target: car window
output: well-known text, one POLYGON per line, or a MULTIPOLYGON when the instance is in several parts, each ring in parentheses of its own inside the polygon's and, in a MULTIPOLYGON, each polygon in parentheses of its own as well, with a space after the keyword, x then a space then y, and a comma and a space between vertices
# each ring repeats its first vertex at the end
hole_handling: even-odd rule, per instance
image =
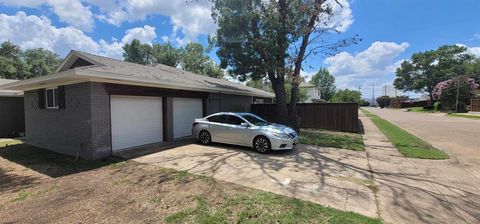
POLYGON ((216 116, 212 116, 206 119, 210 122, 223 123, 225 123, 225 115, 214 115, 216 116))
POLYGON ((269 124, 270 123, 266 121, 257 116, 249 114, 245 114, 241 116, 252 124, 258 126, 265 126, 269 124))
POLYGON ((236 125, 242 125, 240 124, 244 122, 244 121, 238 117, 236 116, 230 115, 226 115, 226 121, 225 123, 236 125))

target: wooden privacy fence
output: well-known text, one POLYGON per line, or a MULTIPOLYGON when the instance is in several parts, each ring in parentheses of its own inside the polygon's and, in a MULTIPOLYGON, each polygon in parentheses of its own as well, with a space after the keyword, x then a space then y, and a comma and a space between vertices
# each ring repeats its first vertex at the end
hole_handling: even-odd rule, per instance
MULTIPOLYGON (((299 117, 300 124, 300 128, 312 128, 341 131, 350 132, 358 132, 359 130, 358 108, 359 108, 357 103, 297 103, 297 113, 299 117)), ((276 122, 276 104, 252 104, 252 112, 269 121, 276 122)))
POLYGON ((480 99, 471 99, 471 109, 469 110, 473 111, 480 112, 480 99))

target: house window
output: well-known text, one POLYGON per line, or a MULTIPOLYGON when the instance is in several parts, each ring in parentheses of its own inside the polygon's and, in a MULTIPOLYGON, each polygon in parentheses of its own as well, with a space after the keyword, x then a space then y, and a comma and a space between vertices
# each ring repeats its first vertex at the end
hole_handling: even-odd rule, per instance
POLYGON ((51 88, 45 89, 45 96, 46 100, 45 101, 47 110, 48 109, 58 109, 58 88, 54 87, 56 88, 51 88))

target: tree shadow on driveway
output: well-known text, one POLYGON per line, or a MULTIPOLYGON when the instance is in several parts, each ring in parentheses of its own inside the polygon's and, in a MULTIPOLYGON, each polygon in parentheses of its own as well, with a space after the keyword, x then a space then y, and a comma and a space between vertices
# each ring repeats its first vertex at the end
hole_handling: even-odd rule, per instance
POLYGON ((300 145, 293 150, 279 151, 272 151, 266 154, 261 154, 249 148, 222 144, 214 144, 207 146, 196 144, 187 145, 163 151, 134 159, 135 161, 214 177, 214 178, 262 190, 323 204, 329 205, 339 209, 357 212, 372 217, 377 216, 373 192, 374 188, 369 170, 365 152, 360 152, 349 150, 319 147, 306 145, 300 145))

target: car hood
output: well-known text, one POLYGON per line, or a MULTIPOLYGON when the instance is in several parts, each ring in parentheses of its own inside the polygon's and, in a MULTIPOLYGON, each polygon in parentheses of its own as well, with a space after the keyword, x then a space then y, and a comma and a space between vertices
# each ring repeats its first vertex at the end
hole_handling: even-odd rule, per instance
POLYGON ((266 130, 272 131, 283 132, 288 134, 293 132, 295 131, 291 128, 285 125, 273 123, 270 124, 266 126, 262 126, 259 128, 266 130))

